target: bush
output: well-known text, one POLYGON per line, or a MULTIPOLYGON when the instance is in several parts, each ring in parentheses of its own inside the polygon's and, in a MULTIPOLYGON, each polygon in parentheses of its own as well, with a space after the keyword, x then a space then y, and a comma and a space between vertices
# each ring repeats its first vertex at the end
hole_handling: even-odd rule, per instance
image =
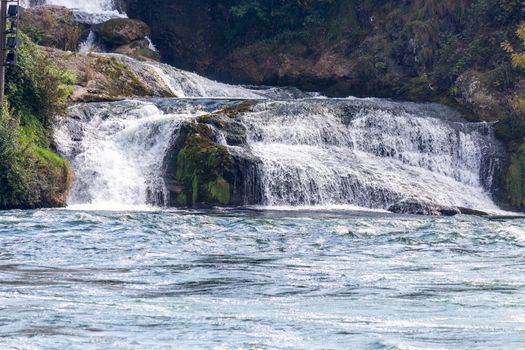
POLYGON ((19 51, 19 58, 17 66, 8 68, 6 76, 6 94, 13 110, 18 111, 26 110, 37 117, 47 129, 50 125, 53 117, 67 113, 67 99, 72 93, 76 78, 74 73, 67 71, 61 70, 54 65, 41 49, 37 47, 25 36, 23 36, 24 42, 19 51))
POLYGON ((15 120, 9 119, 4 117, 0 117, 0 209, 17 208, 24 207, 26 203, 33 203, 35 199, 34 193, 29 190, 31 186, 31 179, 34 174, 26 151, 21 146, 19 140, 19 129, 15 120))

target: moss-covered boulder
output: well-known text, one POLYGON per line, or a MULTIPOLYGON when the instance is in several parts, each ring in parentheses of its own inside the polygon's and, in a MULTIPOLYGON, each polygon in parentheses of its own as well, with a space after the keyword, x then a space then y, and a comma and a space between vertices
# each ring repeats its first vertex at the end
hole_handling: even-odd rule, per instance
POLYGON ((56 48, 68 51, 76 51, 81 41, 87 34, 89 30, 88 26, 77 23, 71 10, 65 7, 57 6, 35 6, 24 11, 20 19, 20 29, 29 36, 32 41, 39 45, 56 48))
POLYGON ((93 53, 70 53, 50 48, 45 48, 45 55, 60 68, 74 72, 77 78, 73 94, 70 99, 74 102, 84 102, 111 101, 134 97, 170 97, 174 96, 169 86, 153 72, 153 68, 147 65, 139 65, 130 63, 128 58, 111 56, 93 53))
POLYGON ((184 124, 180 132, 174 167, 172 171, 172 189, 173 205, 182 206, 223 205, 230 205, 230 185, 225 179, 231 160, 230 154, 225 146, 214 143, 212 131, 207 125, 196 122, 184 124))
POLYGON ((523 144, 516 153, 512 155, 510 165, 507 176, 507 189, 510 199, 511 204, 516 207, 525 208, 525 144, 523 144))
POLYGON ((253 106, 255 102, 245 101, 240 103, 236 102, 224 108, 217 112, 202 116, 196 120, 184 123, 177 133, 176 140, 167 154, 165 161, 165 178, 170 194, 170 200, 169 205, 183 207, 233 206, 258 203, 260 199, 255 173, 260 160, 252 155, 246 142, 246 130, 244 126, 238 119, 239 115, 253 106))
POLYGON ((142 40, 137 40, 125 45, 120 46, 114 49, 113 52, 125 55, 144 61, 160 61, 160 55, 155 51, 150 48, 150 42, 146 39, 140 39, 142 40))
POLYGON ((133 19, 121 18, 114 18, 98 25, 93 26, 93 30, 100 38, 102 40, 113 48, 116 47, 129 44, 135 41, 143 39, 150 34, 149 26, 142 21, 133 19))

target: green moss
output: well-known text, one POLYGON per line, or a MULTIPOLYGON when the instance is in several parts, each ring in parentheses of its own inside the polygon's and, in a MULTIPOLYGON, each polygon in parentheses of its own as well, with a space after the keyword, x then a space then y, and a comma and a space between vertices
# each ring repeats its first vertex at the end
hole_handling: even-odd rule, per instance
POLYGON ((114 57, 107 58, 105 57, 100 57, 96 59, 94 69, 103 73, 113 81, 115 87, 115 91, 108 91, 108 95, 116 97, 121 96, 148 96, 148 90, 127 64, 114 57))
POLYGON ((208 183, 208 192, 209 200, 214 201, 218 201, 221 205, 226 205, 230 203, 230 185, 224 178, 220 177, 216 181, 208 183))
POLYGON ((182 207, 186 206, 188 204, 187 202, 187 198, 186 193, 182 192, 180 193, 179 193, 176 200, 177 200, 177 204, 182 207))
POLYGON ((507 188, 510 198, 512 205, 517 206, 525 207, 525 145, 522 145, 518 152, 512 156, 510 165, 507 176, 507 188))
POLYGON ((182 191, 177 194, 177 204, 181 206, 188 205, 188 198, 191 198, 191 206, 208 205, 228 205, 230 201, 230 186, 225 179, 225 175, 231 161, 230 155, 226 147, 213 143, 211 136, 211 132, 208 126, 198 123, 194 123, 189 126, 182 146, 177 157, 177 165, 175 177, 177 182, 181 185, 182 191))

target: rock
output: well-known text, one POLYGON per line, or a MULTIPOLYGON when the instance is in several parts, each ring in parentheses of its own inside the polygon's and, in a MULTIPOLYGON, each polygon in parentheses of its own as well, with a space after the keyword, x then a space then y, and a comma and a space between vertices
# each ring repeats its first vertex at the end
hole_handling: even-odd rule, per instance
POLYGON ((490 215, 486 212, 469 208, 459 207, 458 208, 461 214, 475 216, 487 216, 490 215))
POLYGON ((140 20, 121 18, 114 18, 100 24, 93 26, 93 31, 98 35, 101 40, 113 48, 124 45, 128 45, 135 41, 145 39, 150 34, 150 30, 147 24, 140 20))
POLYGON ((167 205, 184 207, 235 206, 259 203, 262 197, 257 182, 256 170, 261 161, 252 154, 246 144, 246 129, 236 118, 236 114, 240 113, 255 102, 245 101, 223 109, 219 112, 204 116, 193 122, 186 122, 181 128, 164 161, 165 167, 165 179, 169 192, 170 201, 167 205), (228 146, 238 147, 228 147, 220 142, 224 139, 228 146))
POLYGON ((446 216, 454 216, 461 213, 458 208, 446 206, 439 205, 432 203, 425 202, 414 199, 406 199, 396 203, 388 208, 388 211, 399 214, 425 215, 446 216))
POLYGON ((456 101, 460 104, 474 111, 478 116, 482 116, 485 119, 492 120, 496 119, 503 114, 504 107, 501 105, 501 101, 504 100, 502 96, 498 96, 496 92, 487 85, 488 78, 482 73, 475 71, 467 71, 458 77, 453 88, 456 92, 456 101))
POLYGON ((65 7, 57 6, 36 6, 25 10, 20 18, 20 29, 34 42, 39 45, 57 48, 63 50, 76 51, 83 37, 87 36, 89 29, 85 26, 75 22, 73 11, 65 7))
POLYGON ((515 208, 523 210, 525 207, 525 143, 511 156, 510 164, 506 178, 507 191, 509 195, 509 201, 515 208))
POLYGON ((140 65, 136 62, 124 56, 120 57, 113 57, 99 54, 69 53, 57 49, 46 48, 44 52, 58 67, 72 71, 76 76, 76 86, 70 99, 74 102, 88 102, 111 101, 133 97, 173 97, 171 90, 164 81, 152 74, 151 67, 140 65))
POLYGON ((125 55, 144 61, 160 61, 160 55, 155 51, 149 48, 149 41, 146 39, 140 39, 142 40, 137 40, 125 45, 120 46, 114 49, 113 52, 125 55))

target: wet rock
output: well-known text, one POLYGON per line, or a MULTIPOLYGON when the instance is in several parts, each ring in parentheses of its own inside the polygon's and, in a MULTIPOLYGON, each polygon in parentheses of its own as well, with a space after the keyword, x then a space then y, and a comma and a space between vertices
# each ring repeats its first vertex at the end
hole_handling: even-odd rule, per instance
POLYGON ((125 55, 144 61, 160 61, 160 57, 158 53, 149 47, 149 41, 146 39, 140 39, 142 40, 137 40, 125 45, 120 46, 114 49, 112 52, 125 55))
POLYGON ((186 207, 231 206, 260 203, 262 196, 257 180, 257 168, 261 161, 251 153, 246 141, 246 127, 236 119, 235 114, 246 108, 249 103, 246 101, 223 108, 221 111, 200 117, 197 121, 185 123, 175 137, 175 141, 165 157, 165 179, 169 192, 169 205, 186 207))
POLYGON ((20 18, 20 29, 34 42, 39 45, 56 48, 68 51, 75 51, 84 37, 86 37, 89 30, 88 26, 77 23, 72 10, 61 6, 37 6, 25 10, 20 18))
POLYGON ((396 203, 388 208, 388 210, 394 213, 402 214, 423 215, 448 216, 454 216, 460 214, 460 210, 454 207, 444 206, 417 200, 415 199, 405 199, 396 203))
POLYGON ((475 216, 487 216, 490 215, 486 212, 469 208, 459 207, 458 208, 461 214, 475 216))
POLYGON ((98 35, 101 40, 113 48, 124 45, 127 45, 135 41, 145 39, 150 34, 150 30, 147 24, 139 20, 123 18, 114 18, 100 24, 93 26, 93 31, 98 35))

